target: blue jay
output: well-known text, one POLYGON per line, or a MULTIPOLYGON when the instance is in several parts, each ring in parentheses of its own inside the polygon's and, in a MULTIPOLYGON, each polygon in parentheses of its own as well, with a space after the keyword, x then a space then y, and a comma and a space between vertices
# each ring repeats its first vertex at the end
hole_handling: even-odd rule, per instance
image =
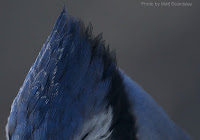
POLYGON ((7 140, 188 140, 191 138, 170 119, 160 106, 155 102, 149 94, 148 94, 126 75, 122 70, 117 67, 115 55, 105 44, 101 34, 97 36, 93 36, 91 23, 86 28, 82 21, 69 15, 64 9, 58 18, 50 35, 41 50, 36 60, 30 69, 21 88, 12 105, 10 114, 6 128, 6 132, 7 140))

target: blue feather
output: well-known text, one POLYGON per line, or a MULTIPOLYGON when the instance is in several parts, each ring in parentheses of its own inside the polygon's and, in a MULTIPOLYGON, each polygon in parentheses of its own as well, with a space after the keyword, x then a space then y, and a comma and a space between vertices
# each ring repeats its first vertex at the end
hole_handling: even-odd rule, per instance
POLYGON ((35 62, 29 71, 22 86, 13 102, 10 114, 6 128, 7 139, 10 140, 67 140, 77 140, 81 139, 90 140, 96 139, 131 140, 190 140, 189 136, 183 131, 172 121, 158 104, 142 89, 120 70, 117 66, 115 58, 115 53, 109 51, 109 47, 105 47, 105 43, 101 34, 96 37, 92 36, 92 28, 91 23, 86 29, 82 21, 68 15, 64 8, 55 24, 51 33, 41 50, 35 62))
POLYGON ((101 39, 96 39, 98 45, 96 49, 92 50, 91 34, 87 31, 90 27, 88 29, 84 29, 82 22, 79 20, 69 16, 64 9, 58 19, 50 35, 41 50, 35 62, 32 66, 12 106, 12 110, 8 121, 7 130, 7 134, 10 139, 18 139, 23 140, 31 138, 32 139, 42 140, 55 138, 64 139, 70 139, 76 134, 81 127, 83 123, 94 115, 99 113, 104 110, 107 104, 105 100, 104 100, 110 85, 110 78, 108 77, 103 78, 104 72, 104 58, 101 53, 103 45, 101 39))

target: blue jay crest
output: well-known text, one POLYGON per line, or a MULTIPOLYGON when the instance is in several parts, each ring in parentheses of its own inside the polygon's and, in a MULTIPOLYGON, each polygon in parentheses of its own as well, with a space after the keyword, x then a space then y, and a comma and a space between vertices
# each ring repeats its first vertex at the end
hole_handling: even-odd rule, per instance
POLYGON ((109 48, 105 44, 101 34, 96 37, 93 36, 91 23, 86 29, 82 21, 68 15, 64 9, 58 18, 52 32, 43 46, 35 62, 32 66, 12 105, 10 114, 6 128, 7 140, 186 140, 190 139, 180 128, 173 123, 159 105, 143 90, 117 67, 115 56, 115 52, 110 52, 109 48))

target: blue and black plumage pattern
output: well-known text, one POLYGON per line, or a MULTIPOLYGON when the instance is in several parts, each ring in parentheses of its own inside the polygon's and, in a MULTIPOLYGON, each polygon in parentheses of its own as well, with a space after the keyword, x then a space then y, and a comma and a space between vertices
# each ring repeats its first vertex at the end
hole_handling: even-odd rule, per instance
POLYGON ((22 140, 33 139, 37 140, 54 139, 73 139, 81 128, 83 123, 91 118, 92 116, 97 115, 108 108, 108 104, 107 95, 110 89, 112 81, 112 75, 116 68, 115 58, 105 46, 105 44, 101 36, 93 37, 92 32, 92 27, 90 24, 86 29, 81 21, 68 15, 64 8, 55 25, 52 32, 43 46, 35 62, 32 66, 18 94, 13 103, 7 126, 7 137, 13 140, 18 139, 22 140))
POLYGON ((154 101, 152 97, 141 88, 126 75, 122 70, 117 67, 115 53, 109 51, 109 47, 106 46, 101 34, 94 38, 92 32, 92 25, 85 27, 82 21, 71 16, 63 9, 50 35, 41 50, 35 62, 29 71, 22 86, 13 102, 10 114, 6 128, 7 140, 189 140, 190 138, 186 133, 173 122, 158 104, 154 101))

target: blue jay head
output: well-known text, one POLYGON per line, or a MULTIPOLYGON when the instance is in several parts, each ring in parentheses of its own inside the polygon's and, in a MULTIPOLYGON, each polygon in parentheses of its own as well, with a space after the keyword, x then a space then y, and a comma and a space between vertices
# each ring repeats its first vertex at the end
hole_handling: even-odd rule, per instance
POLYGON ((189 139, 183 131, 175 125, 149 95, 144 91, 118 68, 116 62, 114 52, 110 52, 108 47, 106 47, 101 34, 96 37, 92 36, 92 28, 91 24, 85 28, 84 24, 79 20, 70 16, 63 10, 54 26, 52 32, 43 46, 35 62, 32 66, 12 105, 10 114, 6 128, 7 140, 85 140, 159 140, 163 139, 170 140, 180 140, 189 139))

